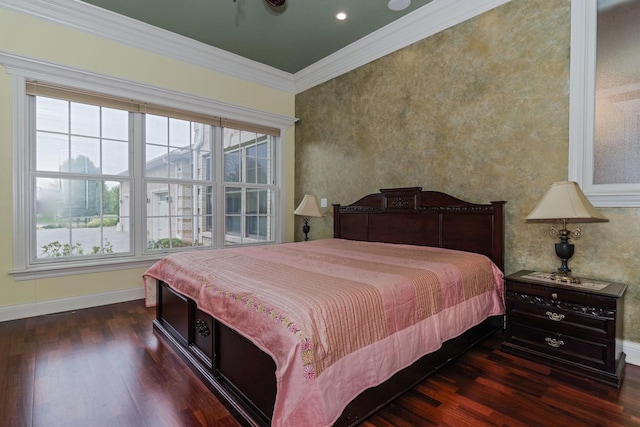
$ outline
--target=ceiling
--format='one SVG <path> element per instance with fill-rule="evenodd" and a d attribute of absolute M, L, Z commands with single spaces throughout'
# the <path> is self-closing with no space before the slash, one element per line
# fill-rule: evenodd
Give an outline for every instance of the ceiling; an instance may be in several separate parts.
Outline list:
<path fill-rule="evenodd" d="M 392 11 L 387 6 L 388 0 L 287 0 L 283 7 L 270 7 L 265 0 L 84 0 L 84 2 L 189 38 L 292 74 L 297 72 L 427 4 L 433 0 L 412 0 L 409 7 L 401 11 Z M 339 21 L 335 17 L 338 12 L 346 12 L 347 20 Z"/>

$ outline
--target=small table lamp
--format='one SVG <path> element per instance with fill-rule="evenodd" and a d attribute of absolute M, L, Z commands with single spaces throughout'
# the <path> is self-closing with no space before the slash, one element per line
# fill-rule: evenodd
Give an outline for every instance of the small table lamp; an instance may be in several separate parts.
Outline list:
<path fill-rule="evenodd" d="M 298 206 L 294 211 L 295 215 L 304 216 L 304 224 L 302 228 L 304 235 L 304 241 L 308 241 L 308 234 L 310 230 L 309 222 L 309 217 L 321 217 L 324 215 L 320 210 L 318 202 L 316 196 L 312 195 L 306 194 L 301 202 Z"/>
<path fill-rule="evenodd" d="M 538 204 L 526 218 L 526 222 L 544 222 L 549 223 L 562 222 L 562 229 L 558 230 L 551 225 L 550 235 L 560 238 L 560 243 L 555 244 L 556 255 L 563 261 L 557 272 L 553 273 L 552 277 L 556 282 L 579 283 L 579 279 L 572 277 L 567 262 L 572 256 L 574 252 L 574 245 L 568 242 L 571 237 L 578 239 L 582 233 L 579 227 L 570 232 L 566 227 L 567 223 L 577 223 L 608 222 L 608 219 L 593 207 L 576 182 L 570 181 L 553 183 Z"/>

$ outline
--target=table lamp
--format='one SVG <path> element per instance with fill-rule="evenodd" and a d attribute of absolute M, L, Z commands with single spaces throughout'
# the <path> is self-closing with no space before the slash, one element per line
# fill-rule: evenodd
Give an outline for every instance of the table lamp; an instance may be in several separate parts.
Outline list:
<path fill-rule="evenodd" d="M 319 207 L 318 201 L 315 195 L 306 194 L 301 202 L 298 206 L 294 211 L 295 215 L 304 216 L 304 223 L 302 229 L 304 236 L 304 241 L 308 241 L 308 234 L 310 230 L 309 221 L 309 217 L 320 217 L 324 216 Z"/>
<path fill-rule="evenodd" d="M 567 263 L 574 253 L 574 244 L 569 243 L 570 238 L 578 239 L 581 235 L 580 227 L 570 232 L 567 228 L 567 223 L 577 223 L 608 222 L 608 219 L 593 207 L 576 182 L 570 181 L 553 183 L 538 204 L 526 218 L 526 222 L 538 222 L 553 223 L 562 222 L 562 229 L 559 230 L 551 225 L 550 234 L 554 237 L 558 237 L 561 241 L 555 244 L 556 255 L 561 259 L 561 265 L 556 272 L 552 274 L 552 279 L 561 283 L 579 283 L 579 279 L 572 276 Z"/>

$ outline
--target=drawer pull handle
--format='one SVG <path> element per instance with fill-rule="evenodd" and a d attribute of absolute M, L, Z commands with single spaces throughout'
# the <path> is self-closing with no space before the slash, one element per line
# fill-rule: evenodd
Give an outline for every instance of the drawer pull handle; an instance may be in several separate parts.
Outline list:
<path fill-rule="evenodd" d="M 557 348 L 565 344 L 564 341 L 548 337 L 546 337 L 545 340 L 549 346 Z"/>
<path fill-rule="evenodd" d="M 564 319 L 566 317 L 562 314 L 555 313 L 553 312 L 547 311 L 546 314 L 548 316 L 550 320 L 556 321 L 560 321 Z"/>
<path fill-rule="evenodd" d="M 210 330 L 207 325 L 206 321 L 202 320 L 203 319 L 198 319 L 196 322 L 196 331 L 200 336 L 205 337 L 209 336 L 210 334 Z"/>

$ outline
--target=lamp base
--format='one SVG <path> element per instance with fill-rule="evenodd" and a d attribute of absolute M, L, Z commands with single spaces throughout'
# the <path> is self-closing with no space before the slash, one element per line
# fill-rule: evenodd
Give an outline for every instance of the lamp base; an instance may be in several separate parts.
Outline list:
<path fill-rule="evenodd" d="M 570 272 L 553 272 L 555 273 L 551 273 L 551 279 L 558 283 L 576 284 L 580 284 L 580 279 L 576 277 L 571 276 Z"/>
<path fill-rule="evenodd" d="M 575 284 L 580 283 L 579 279 L 571 276 L 571 270 L 568 266 L 568 260 L 574 255 L 574 244 L 568 243 L 570 232 L 566 229 L 566 225 L 564 225 L 562 230 L 559 231 L 560 237 L 560 243 L 555 243 L 555 250 L 556 254 L 561 260 L 561 265 L 556 272 L 552 273 L 551 277 L 555 282 L 560 283 Z"/>
<path fill-rule="evenodd" d="M 304 223 L 302 229 L 304 236 L 304 241 L 309 241 L 308 234 L 310 230 L 309 222 L 308 224 L 309 218 L 307 217 L 304 218 Z"/>

